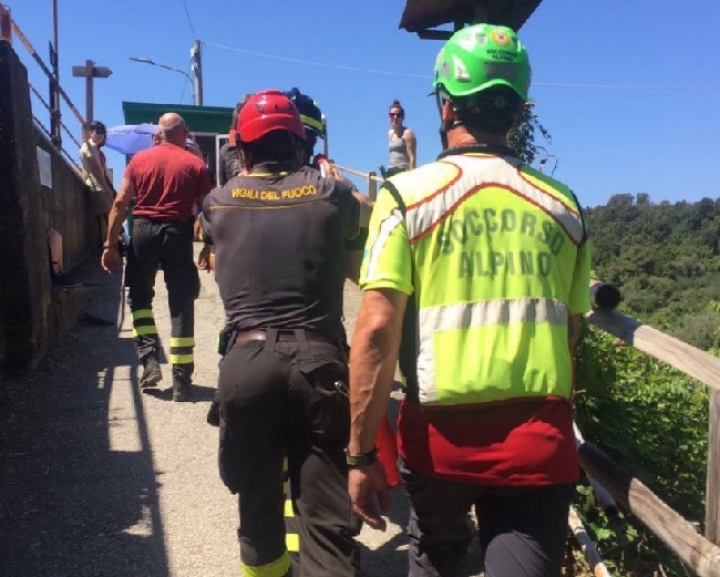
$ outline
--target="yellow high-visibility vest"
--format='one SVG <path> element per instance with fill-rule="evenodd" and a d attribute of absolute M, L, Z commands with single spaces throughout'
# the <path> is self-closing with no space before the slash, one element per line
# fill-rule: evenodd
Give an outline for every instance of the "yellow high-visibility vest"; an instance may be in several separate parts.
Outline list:
<path fill-rule="evenodd" d="M 589 310 L 588 288 L 590 269 L 590 253 L 585 225 L 577 199 L 567 187 L 512 158 L 476 153 L 448 156 L 416 170 L 393 176 L 380 191 L 373 212 L 361 277 L 362 289 L 390 288 L 410 295 L 404 327 L 400 364 L 410 398 L 428 406 L 468 405 L 524 398 L 571 397 L 573 385 L 571 354 L 568 345 L 569 316 Z"/>

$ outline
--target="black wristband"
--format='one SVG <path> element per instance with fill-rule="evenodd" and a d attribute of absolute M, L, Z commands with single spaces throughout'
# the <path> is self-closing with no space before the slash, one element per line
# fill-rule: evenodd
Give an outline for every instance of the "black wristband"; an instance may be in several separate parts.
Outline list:
<path fill-rule="evenodd" d="M 350 454 L 346 447 L 345 452 L 347 466 L 351 468 L 362 467 L 372 465 L 377 459 L 377 448 L 375 448 L 371 451 L 366 453 Z"/>

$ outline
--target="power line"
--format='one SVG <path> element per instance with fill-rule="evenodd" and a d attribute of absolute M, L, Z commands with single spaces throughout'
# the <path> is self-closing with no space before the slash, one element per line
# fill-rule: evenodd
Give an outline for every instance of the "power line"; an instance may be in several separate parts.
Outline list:
<path fill-rule="evenodd" d="M 369 69 L 350 66 L 333 64 L 300 59 L 268 54 L 239 48 L 235 48 L 204 41 L 204 45 L 230 51 L 283 61 L 331 68 L 349 71 L 371 73 L 385 75 L 411 77 L 428 80 L 428 75 L 387 71 L 376 69 Z"/>
<path fill-rule="evenodd" d="M 189 84 L 193 86 L 190 80 L 187 76 L 183 85 L 182 91 L 179 102 L 182 103 L 187 85 Z M 192 57 L 190 60 L 190 64 L 188 65 L 190 73 L 192 70 Z"/>
<path fill-rule="evenodd" d="M 183 5 L 184 9 L 192 35 L 193 35 L 193 39 L 198 39 L 187 5 L 186 0 L 182 0 Z"/>
<path fill-rule="evenodd" d="M 416 78 L 431 81 L 432 77 L 426 74 L 405 73 L 378 69 L 372 69 L 307 60 L 270 54 L 203 41 L 204 45 L 223 50 L 294 63 L 310 65 L 349 71 L 394 76 Z M 536 87 L 585 89 L 628 90 L 657 90 L 715 91 L 720 89 L 720 85 L 633 85 L 588 83 L 533 82 L 532 85 Z"/>
<path fill-rule="evenodd" d="M 634 85 L 612 84 L 580 83 L 553 83 L 533 82 L 532 86 L 538 86 L 556 88 L 602 89 L 642 90 L 720 90 L 720 86 L 710 85 Z"/>

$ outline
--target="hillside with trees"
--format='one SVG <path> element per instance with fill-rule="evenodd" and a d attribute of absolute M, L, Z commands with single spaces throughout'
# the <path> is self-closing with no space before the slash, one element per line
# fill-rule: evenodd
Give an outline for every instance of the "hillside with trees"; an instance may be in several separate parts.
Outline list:
<path fill-rule="evenodd" d="M 703 532 L 709 417 L 709 389 L 683 374 L 588 325 L 578 351 L 576 419 L 584 435 Z M 648 194 L 615 194 L 605 206 L 585 209 L 593 250 L 593 261 L 597 277 L 617 285 L 624 296 L 620 311 L 717 356 L 720 317 L 720 200 L 703 199 L 698 202 L 652 203 Z M 575 503 L 613 574 L 632 576 L 661 575 L 679 577 L 691 574 L 666 547 L 631 514 L 607 515 L 597 505 L 586 480 L 579 487 Z M 592 575 L 580 556 L 574 552 L 568 574 Z"/>
<path fill-rule="evenodd" d="M 606 206 L 584 209 L 593 246 L 593 260 L 597 277 L 619 286 L 624 298 L 621 309 L 624 313 L 704 350 L 717 346 L 717 329 L 720 325 L 720 317 L 714 305 L 720 298 L 720 199 L 704 198 L 697 203 L 679 202 L 672 204 L 666 201 L 654 205 L 646 193 L 613 195 Z"/>

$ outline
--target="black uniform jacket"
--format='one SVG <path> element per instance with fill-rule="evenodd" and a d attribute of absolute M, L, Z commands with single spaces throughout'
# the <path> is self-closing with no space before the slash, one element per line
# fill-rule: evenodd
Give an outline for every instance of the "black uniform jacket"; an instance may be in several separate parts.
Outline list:
<path fill-rule="evenodd" d="M 293 173 L 280 164 L 267 163 L 255 167 L 250 175 L 233 177 L 225 186 L 214 189 L 205 200 L 203 211 L 207 229 L 215 249 L 216 276 L 225 309 L 228 326 L 240 330 L 248 330 L 260 328 L 305 329 L 319 332 L 334 340 L 341 329 L 343 285 L 346 271 L 345 260 L 345 242 L 358 234 L 359 204 L 346 184 L 322 177 L 317 170 L 306 166 Z"/>

